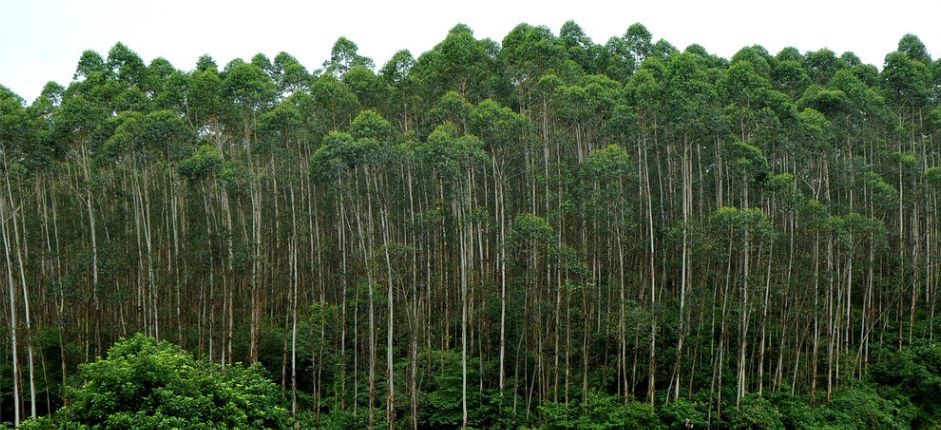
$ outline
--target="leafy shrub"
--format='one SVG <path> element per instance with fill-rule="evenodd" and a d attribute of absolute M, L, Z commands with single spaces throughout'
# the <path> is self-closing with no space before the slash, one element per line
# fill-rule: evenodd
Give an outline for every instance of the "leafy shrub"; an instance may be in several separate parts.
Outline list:
<path fill-rule="evenodd" d="M 828 428 L 886 430 L 896 429 L 900 430 L 911 428 L 909 420 L 904 418 L 898 405 L 882 397 L 873 387 L 861 384 L 857 384 L 836 392 L 832 400 L 827 407 L 820 410 L 822 424 Z"/>
<path fill-rule="evenodd" d="M 741 400 L 739 408 L 730 410 L 729 415 L 730 428 L 742 430 L 750 429 L 759 430 L 784 430 L 785 428 L 781 418 L 781 414 L 768 399 L 755 395 L 747 395 Z"/>
<path fill-rule="evenodd" d="M 591 392 L 585 403 L 544 403 L 539 409 L 542 415 L 542 430 L 580 430 L 661 429 L 665 428 L 657 416 L 652 406 L 646 403 L 632 402 L 625 403 L 618 397 Z"/>
<path fill-rule="evenodd" d="M 24 427 L 32 429 L 57 428 L 109 429 L 194 429 L 227 428 L 282 429 L 289 427 L 291 421 L 278 387 L 262 375 L 260 367 L 219 366 L 197 360 L 174 345 L 138 334 L 112 345 L 105 358 L 80 366 L 79 385 L 68 390 L 69 405 L 61 409 L 49 420 L 44 419 L 29 423 Z"/>
<path fill-rule="evenodd" d="M 807 399 L 790 394 L 789 387 L 783 385 L 778 391 L 769 395 L 768 399 L 781 414 L 781 420 L 785 429 L 792 430 L 810 430 L 818 428 L 814 411 L 810 406 Z"/>
<path fill-rule="evenodd" d="M 937 400 L 941 394 L 941 344 L 916 345 L 899 351 L 879 351 L 871 369 L 871 376 L 880 386 L 891 387 L 898 390 L 901 394 L 905 396 L 920 409 L 914 425 L 928 427 L 941 425 L 941 403 Z"/>
<path fill-rule="evenodd" d="M 665 404 L 660 407 L 660 417 L 663 423 L 671 430 L 680 430 L 706 428 L 708 424 L 706 418 L 696 405 L 685 400 L 680 399 L 676 401 L 670 402 Z"/>

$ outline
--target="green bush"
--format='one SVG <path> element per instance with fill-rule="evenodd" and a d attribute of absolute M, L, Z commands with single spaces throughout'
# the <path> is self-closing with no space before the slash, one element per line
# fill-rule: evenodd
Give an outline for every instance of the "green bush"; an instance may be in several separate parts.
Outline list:
<path fill-rule="evenodd" d="M 882 350 L 876 354 L 877 360 L 872 364 L 871 373 L 872 379 L 881 386 L 890 387 L 897 390 L 919 408 L 914 425 L 918 427 L 938 427 L 941 423 L 941 403 L 938 398 L 941 394 L 941 344 L 916 345 L 899 351 Z"/>
<path fill-rule="evenodd" d="M 621 398 L 592 392 L 585 403 L 544 403 L 539 409 L 542 416 L 540 430 L 600 430 L 661 429 L 665 428 L 650 404 L 631 401 L 625 404 Z"/>
<path fill-rule="evenodd" d="M 739 407 L 730 409 L 729 414 L 729 421 L 731 429 L 744 430 L 784 430 L 785 428 L 781 418 L 781 414 L 768 399 L 755 395 L 747 395 L 742 399 Z"/>
<path fill-rule="evenodd" d="M 846 388 L 835 393 L 831 402 L 819 411 L 824 428 L 845 429 L 876 430 L 907 429 L 911 428 L 910 418 L 906 419 L 898 405 L 882 397 L 873 387 L 862 384 L 857 384 Z"/>
<path fill-rule="evenodd" d="M 792 430 L 812 430 L 818 428 L 814 411 L 810 406 L 808 399 L 800 397 L 790 394 L 789 387 L 783 385 L 778 391 L 769 395 L 768 399 L 781 414 L 781 420 L 785 429 Z"/>
<path fill-rule="evenodd" d="M 681 399 L 676 401 L 670 402 L 665 404 L 660 407 L 660 418 L 667 427 L 672 430 L 681 430 L 706 428 L 708 424 L 705 415 L 698 409 L 697 405 Z"/>
<path fill-rule="evenodd" d="M 30 429 L 58 428 L 95 429 L 205 429 L 228 428 L 281 429 L 290 427 L 291 421 L 278 387 L 263 376 L 258 366 L 248 367 L 235 366 L 223 367 L 196 360 L 175 345 L 138 334 L 112 345 L 105 358 L 80 366 L 79 384 L 68 391 L 69 405 L 59 410 L 51 419 L 37 420 L 23 426 Z"/>

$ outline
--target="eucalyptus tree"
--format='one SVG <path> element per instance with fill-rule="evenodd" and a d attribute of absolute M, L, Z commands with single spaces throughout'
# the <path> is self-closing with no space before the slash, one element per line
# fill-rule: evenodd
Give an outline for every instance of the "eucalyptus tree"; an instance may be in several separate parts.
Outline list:
<path fill-rule="evenodd" d="M 594 73 L 596 65 L 598 49 L 591 39 L 585 34 L 583 29 L 578 24 L 571 20 L 564 23 L 560 29 L 559 34 L 559 40 L 566 52 L 566 56 L 577 64 L 587 73 Z"/>
<path fill-rule="evenodd" d="M 615 279 L 618 286 L 618 327 L 619 367 L 618 371 L 625 401 L 631 396 L 628 380 L 628 331 L 626 317 L 628 310 L 626 261 L 630 248 L 626 242 L 634 229 L 632 219 L 638 209 L 629 203 L 628 193 L 636 174 L 628 153 L 616 144 L 591 151 L 584 166 L 586 179 L 590 180 L 590 186 L 586 208 L 591 216 L 592 224 L 597 225 L 600 219 L 611 231 L 617 251 L 617 268 L 618 274 Z M 587 396 L 587 367 L 583 371 L 583 396 Z M 583 354 L 583 366 L 587 366 L 589 357 Z M 587 355 L 587 345 L 583 345 L 584 351 Z M 600 236 L 594 240 L 603 240 Z"/>
<path fill-rule="evenodd" d="M 682 242 L 680 259 L 679 324 L 675 363 L 671 383 L 674 400 L 678 399 L 680 384 L 680 360 L 687 332 L 686 299 L 690 281 L 690 253 L 687 226 L 693 213 L 693 147 L 700 142 L 695 142 L 696 136 L 708 136 L 711 123 L 717 114 L 717 94 L 709 80 L 699 58 L 691 54 L 680 54 L 671 58 L 667 68 L 668 77 L 666 103 L 674 108 L 669 112 L 670 127 L 674 130 L 676 140 L 681 140 L 681 171 L 682 217 L 680 221 L 682 232 Z"/>
<path fill-rule="evenodd" d="M 475 134 L 481 138 L 486 149 L 490 151 L 491 172 L 494 184 L 494 217 L 499 229 L 496 246 L 498 254 L 495 259 L 496 270 L 499 274 L 500 298 L 499 374 L 498 381 L 501 396 L 503 395 L 505 378 L 507 287 L 507 258 L 506 254 L 507 242 L 507 201 L 506 197 L 508 160 L 512 160 L 515 155 L 513 145 L 519 143 L 526 131 L 528 125 L 524 117 L 488 98 L 475 106 L 470 113 L 472 128 Z"/>
<path fill-rule="evenodd" d="M 363 56 L 358 53 L 358 46 L 352 41 L 344 37 L 340 37 L 334 44 L 331 51 L 329 60 L 325 61 L 323 65 L 325 71 L 338 77 L 342 77 L 346 72 L 355 67 L 364 67 L 372 70 L 374 65 L 372 59 Z"/>
<path fill-rule="evenodd" d="M 348 128 L 354 117 L 363 108 L 356 95 L 347 85 L 328 74 L 323 74 L 315 79 L 311 86 L 311 101 L 314 114 L 319 117 L 321 122 L 325 122 L 326 118 L 330 119 L 329 123 L 322 124 L 326 127 L 321 133 L 332 130 L 339 130 Z"/>
<path fill-rule="evenodd" d="M 651 164 L 648 154 L 659 146 L 658 123 L 662 108 L 660 102 L 665 90 L 662 83 L 663 64 L 657 59 L 651 59 L 644 62 L 643 66 L 631 77 L 625 88 L 628 97 L 632 104 L 633 112 L 628 112 L 629 123 L 636 124 L 637 132 L 636 141 L 639 177 L 638 186 L 640 197 L 645 200 L 647 228 L 648 256 L 647 276 L 649 280 L 649 290 L 644 294 L 650 315 L 650 339 L 649 358 L 647 371 L 648 387 L 647 398 L 650 403 L 654 403 L 655 399 L 656 331 L 656 305 L 657 295 L 656 238 L 654 225 L 653 190 L 651 183 Z"/>
<path fill-rule="evenodd" d="M 505 66 L 506 74 L 516 88 L 517 100 L 521 112 L 528 110 L 533 103 L 533 97 L 532 92 L 540 77 L 548 70 L 559 68 L 565 57 L 564 49 L 558 38 L 551 33 L 547 27 L 536 27 L 525 24 L 520 24 L 511 31 L 501 42 L 500 59 Z"/>
<path fill-rule="evenodd" d="M 120 83 L 129 86 L 140 86 L 144 83 L 147 72 L 147 67 L 141 58 L 124 44 L 119 42 L 109 50 L 105 65 Z"/>
<path fill-rule="evenodd" d="M 400 50 L 395 53 L 379 72 L 380 76 L 384 79 L 390 90 L 389 111 L 391 116 L 399 118 L 399 127 L 403 133 L 408 133 L 415 114 L 413 110 L 417 104 L 417 83 L 412 74 L 412 70 L 415 64 L 415 59 L 408 50 Z"/>
<path fill-rule="evenodd" d="M 274 79 L 278 87 L 278 91 L 283 95 L 288 96 L 303 90 L 309 86 L 310 78 L 310 74 L 306 68 L 293 56 L 285 52 L 279 52 L 275 57 L 272 63 L 272 79 Z"/>
<path fill-rule="evenodd" d="M 443 184 L 448 183 L 451 214 L 458 239 L 461 315 L 462 419 L 462 428 L 466 428 L 468 424 L 467 386 L 468 382 L 467 368 L 468 346 L 468 301 L 471 273 L 478 263 L 473 260 L 474 237 L 469 217 L 477 205 L 472 190 L 476 170 L 486 159 L 480 140 L 472 135 L 461 135 L 454 123 L 444 123 L 436 128 L 428 137 L 427 141 L 417 147 L 416 154 L 420 161 L 431 168 L 435 179 Z"/>
<path fill-rule="evenodd" d="M 376 75 L 372 70 L 362 66 L 357 66 L 348 70 L 343 76 L 343 81 L 353 94 L 355 94 L 361 106 L 370 109 L 384 111 L 388 108 L 386 104 L 389 97 L 389 89 L 387 84 L 381 77 Z"/>
<path fill-rule="evenodd" d="M 0 204 L 0 213 L 7 277 L 7 285 L 9 296 L 9 309 L 10 345 L 13 380 L 14 426 L 18 426 L 21 420 L 19 355 L 17 329 L 20 323 L 17 313 L 17 281 L 22 291 L 20 299 L 23 303 L 28 370 L 28 375 L 30 398 L 30 417 L 36 417 L 37 411 L 35 388 L 32 316 L 30 310 L 30 295 L 27 287 L 20 241 L 16 203 L 10 190 L 13 177 L 22 173 L 24 166 L 11 163 L 11 158 L 15 157 L 30 145 L 30 140 L 35 139 L 35 131 L 30 125 L 31 121 L 21 99 L 5 88 L 0 86 L 0 150 L 7 194 Z M 12 236 L 7 223 L 7 219 L 12 219 Z M 16 257 L 16 267 L 11 259 L 14 253 Z M 14 280 L 15 272 L 19 272 L 19 280 Z"/>
<path fill-rule="evenodd" d="M 267 74 L 257 65 L 245 63 L 238 63 L 226 71 L 222 86 L 223 95 L 239 110 L 242 130 L 241 142 L 244 147 L 245 160 L 251 178 L 248 185 L 251 205 L 251 217 L 252 223 L 251 246 L 253 253 L 250 283 L 251 291 L 251 305 L 252 315 L 251 319 L 249 360 L 253 363 L 258 361 L 258 339 L 264 303 L 260 294 L 261 290 L 260 272 L 264 263 L 262 246 L 263 198 L 261 187 L 254 177 L 262 167 L 253 157 L 253 145 L 256 139 L 254 131 L 257 125 L 257 118 L 260 112 L 270 104 L 275 92 L 275 84 Z"/>
<path fill-rule="evenodd" d="M 350 126 L 350 134 L 363 148 L 369 148 L 363 156 L 367 159 L 363 169 L 367 195 L 371 185 L 376 193 L 380 192 L 380 181 L 376 176 L 387 170 L 383 164 L 387 164 L 389 150 L 392 146 L 393 132 L 391 124 L 375 111 L 365 110 L 357 115 Z M 395 427 L 395 395 L 393 349 L 394 327 L 394 296 L 393 271 L 390 255 L 391 241 L 389 205 L 387 199 L 379 199 L 379 213 L 383 255 L 385 264 L 387 297 L 386 356 L 386 387 L 387 391 L 386 404 L 386 417 L 390 430 Z M 375 395 L 375 369 L 376 351 L 373 285 L 370 279 L 369 284 L 370 391 L 370 409 Z M 372 236 L 372 205 L 367 203 L 369 214 L 369 230 L 368 235 Z M 378 172 L 370 177 L 370 163 Z M 367 197 L 367 202 L 371 202 L 371 197 Z"/>
<path fill-rule="evenodd" d="M 98 294 L 99 290 L 99 264 L 98 233 L 96 223 L 95 199 L 97 194 L 96 185 L 91 167 L 91 158 L 90 147 L 92 135 L 99 123 L 104 122 L 107 115 L 102 106 L 98 105 L 81 94 L 70 94 L 67 90 L 66 97 L 51 119 L 52 125 L 52 137 L 58 144 L 63 146 L 62 151 L 78 165 L 79 172 L 74 179 L 76 187 L 80 187 L 81 197 L 87 223 L 87 232 L 92 258 L 91 283 L 91 292 L 93 311 L 94 338 L 95 350 L 99 352 L 102 347 L 100 334 L 101 324 L 101 305 Z"/>
<path fill-rule="evenodd" d="M 475 39 L 472 29 L 465 25 L 459 24 L 451 29 L 445 39 L 429 51 L 418 57 L 414 70 L 417 78 L 426 83 L 427 99 L 436 99 L 443 93 L 450 90 L 456 91 L 462 97 L 472 101 L 484 99 L 486 94 L 485 80 L 495 67 L 495 59 L 489 55 L 487 41 Z"/>

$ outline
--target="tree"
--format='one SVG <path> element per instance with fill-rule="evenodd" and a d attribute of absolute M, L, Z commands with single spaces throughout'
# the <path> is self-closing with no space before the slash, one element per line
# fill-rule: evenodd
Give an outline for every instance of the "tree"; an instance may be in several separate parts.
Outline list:
<path fill-rule="evenodd" d="M 559 39 L 566 50 L 567 57 L 575 62 L 586 72 L 594 72 L 597 51 L 596 46 L 579 25 L 570 19 L 564 23 L 560 29 L 559 35 Z"/>
<path fill-rule="evenodd" d="M 334 44 L 331 50 L 330 59 L 323 64 L 325 71 L 339 77 L 343 76 L 346 72 L 355 67 L 363 67 L 371 70 L 374 65 L 370 58 L 359 55 L 358 50 L 358 46 L 350 40 L 344 37 L 340 37 Z"/>
<path fill-rule="evenodd" d="M 472 30 L 465 25 L 459 24 L 452 28 L 445 39 L 431 50 L 419 56 L 416 66 L 416 73 L 419 79 L 428 83 L 432 99 L 449 90 L 454 90 L 463 98 L 480 99 L 483 92 L 483 82 L 493 66 L 493 60 L 488 53 L 486 42 L 475 39 Z"/>

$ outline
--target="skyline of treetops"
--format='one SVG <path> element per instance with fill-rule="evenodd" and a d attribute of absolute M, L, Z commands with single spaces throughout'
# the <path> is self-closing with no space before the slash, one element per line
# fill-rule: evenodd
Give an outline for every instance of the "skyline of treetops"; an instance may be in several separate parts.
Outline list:
<path fill-rule="evenodd" d="M 340 37 L 325 62 L 312 71 L 287 52 L 218 64 L 206 54 L 190 69 L 178 69 L 160 56 L 148 64 L 121 42 L 104 55 L 85 50 L 68 85 L 49 82 L 31 104 L 0 85 L 0 314 L 0 422 L 34 428 L 114 428 L 88 417 L 109 414 L 126 426 L 196 426 L 179 401 L 245 406 L 254 395 L 276 400 L 271 415 L 255 407 L 230 421 L 316 428 L 788 428 L 936 428 L 941 412 L 933 400 L 941 386 L 941 349 L 935 317 L 941 269 L 941 65 L 915 35 L 906 34 L 878 69 L 848 52 L 783 50 L 772 54 L 756 44 L 723 59 L 695 44 L 680 50 L 636 24 L 604 43 L 595 43 L 571 20 L 555 34 L 546 27 L 520 24 L 499 41 L 476 38 L 469 27 L 458 23 L 437 46 L 417 56 L 403 49 L 382 66 L 361 55 L 355 42 Z M 180 385 L 177 375 L 135 382 L 135 392 L 90 390 L 136 376 L 130 369 L 170 369 L 180 363 L 200 369 L 207 379 L 202 386 Z M 258 392 L 235 393 L 246 384 Z"/>

